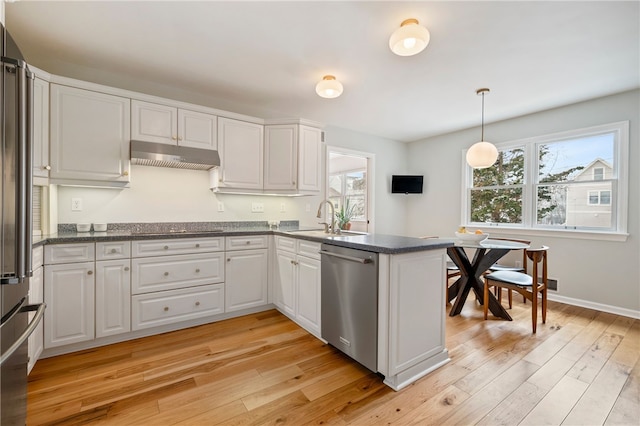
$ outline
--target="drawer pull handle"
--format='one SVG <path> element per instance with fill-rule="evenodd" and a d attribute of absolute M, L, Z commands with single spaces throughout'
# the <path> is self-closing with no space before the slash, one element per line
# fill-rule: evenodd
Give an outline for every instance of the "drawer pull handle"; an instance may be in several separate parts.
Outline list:
<path fill-rule="evenodd" d="M 42 167 L 44 168 L 42 169 L 47 170 L 51 170 L 51 166 L 50 165 L 46 165 Z"/>
<path fill-rule="evenodd" d="M 125 271 L 129 271 L 130 268 L 129 267 L 125 267 L 124 270 Z"/>
<path fill-rule="evenodd" d="M 198 248 L 200 247 L 200 244 L 196 244 L 195 247 Z"/>
<path fill-rule="evenodd" d="M 110 251 L 110 253 L 115 253 L 118 251 L 114 248 L 113 247 Z"/>
<path fill-rule="evenodd" d="M 167 250 L 169 249 L 169 246 L 164 246 L 164 249 Z"/>
<path fill-rule="evenodd" d="M 195 272 L 198 273 L 200 272 L 200 269 L 196 269 Z"/>
<path fill-rule="evenodd" d="M 165 312 L 169 311 L 169 307 L 165 306 L 164 309 Z"/>
<path fill-rule="evenodd" d="M 199 306 L 200 304 L 199 300 L 198 302 L 197 300 L 195 303 L 195 306 Z"/>
<path fill-rule="evenodd" d="M 168 276 L 169 274 L 169 272 L 164 272 L 164 276 Z"/>
<path fill-rule="evenodd" d="M 89 275 L 92 275 L 94 273 L 92 272 L 94 271 L 91 270 L 87 271 L 88 276 Z"/>

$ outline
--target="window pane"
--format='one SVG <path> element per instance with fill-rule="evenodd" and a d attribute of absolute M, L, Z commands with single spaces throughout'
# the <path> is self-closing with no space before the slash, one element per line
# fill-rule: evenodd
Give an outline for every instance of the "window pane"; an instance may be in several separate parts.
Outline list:
<path fill-rule="evenodd" d="M 538 145 L 539 177 L 539 183 L 574 181 L 596 180 L 594 169 L 600 168 L 605 179 L 611 178 L 613 164 L 615 135 L 611 133 L 542 144 Z"/>
<path fill-rule="evenodd" d="M 473 190 L 471 192 L 471 222 L 477 222 L 508 223 L 522 223 L 522 188 L 518 187 L 516 188 Z"/>
<path fill-rule="evenodd" d="M 483 169 L 473 169 L 473 187 L 482 187 L 504 185 L 518 185 L 524 183 L 524 149 L 520 148 L 500 151 L 496 163 L 491 167 Z"/>
<path fill-rule="evenodd" d="M 613 227 L 611 205 L 611 182 L 600 182 L 596 183 L 586 182 L 587 183 L 544 185 L 537 186 L 537 205 L 538 225 L 597 228 L 609 228 Z"/>
<path fill-rule="evenodd" d="M 603 180 L 604 178 L 604 168 L 600 167 L 595 167 L 597 168 L 593 168 L 593 180 Z"/>

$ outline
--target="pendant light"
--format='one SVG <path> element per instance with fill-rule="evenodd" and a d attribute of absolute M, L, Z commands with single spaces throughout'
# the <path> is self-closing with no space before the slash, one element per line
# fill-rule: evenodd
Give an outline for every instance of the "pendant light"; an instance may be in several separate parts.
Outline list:
<path fill-rule="evenodd" d="M 472 168 L 477 169 L 487 168 L 493 166 L 498 157 L 498 150 L 493 144 L 484 140 L 484 95 L 490 91 L 487 87 L 476 90 L 476 94 L 483 96 L 482 97 L 481 141 L 474 144 L 469 148 L 466 154 L 466 161 Z"/>
<path fill-rule="evenodd" d="M 391 36 L 389 42 L 389 46 L 393 53 L 400 56 L 411 56 L 420 52 L 426 48 L 430 40 L 430 32 L 423 26 L 419 25 L 419 20 L 412 18 L 403 21 L 400 27 L 395 30 Z"/>
<path fill-rule="evenodd" d="M 334 98 L 338 97 L 342 94 L 343 90 L 343 86 L 334 76 L 330 75 L 325 75 L 321 81 L 317 83 L 316 88 L 316 93 L 320 96 L 324 98 Z"/>

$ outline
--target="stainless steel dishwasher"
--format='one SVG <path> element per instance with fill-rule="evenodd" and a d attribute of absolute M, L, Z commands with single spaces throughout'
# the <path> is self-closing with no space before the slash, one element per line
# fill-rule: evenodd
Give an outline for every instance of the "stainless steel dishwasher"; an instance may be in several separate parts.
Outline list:
<path fill-rule="evenodd" d="M 378 254 L 370 252 L 340 247 L 322 243 L 321 250 L 321 336 L 335 347 L 374 372 L 377 370 L 378 266 Z"/>

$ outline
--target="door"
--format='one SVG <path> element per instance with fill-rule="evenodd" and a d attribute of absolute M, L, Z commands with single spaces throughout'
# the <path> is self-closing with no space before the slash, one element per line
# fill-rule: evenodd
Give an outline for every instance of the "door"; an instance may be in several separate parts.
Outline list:
<path fill-rule="evenodd" d="M 248 308 L 266 305 L 268 301 L 268 251 L 265 249 L 248 250 L 229 252 L 226 253 L 227 260 L 225 274 L 226 279 L 225 290 L 225 312 L 230 312 Z"/>
<path fill-rule="evenodd" d="M 197 148 L 214 150 L 217 149 L 217 117 L 213 115 L 188 110 L 178 109 L 178 145 Z"/>
<path fill-rule="evenodd" d="M 218 122 L 218 148 L 221 159 L 221 164 L 219 173 L 221 186 L 232 188 L 251 189 L 263 189 L 263 126 L 257 124 L 219 117 Z"/>
<path fill-rule="evenodd" d="M 132 115 L 131 120 L 131 139 L 136 140 L 176 145 L 178 133 L 177 126 L 177 108 L 163 105 L 145 102 L 132 99 L 131 104 Z"/>
<path fill-rule="evenodd" d="M 321 261 L 302 256 L 298 256 L 297 265 L 297 313 L 296 318 L 300 324 L 310 331 L 319 336 L 321 328 L 320 320 L 321 294 Z"/>
<path fill-rule="evenodd" d="M 285 251 L 277 251 L 276 255 L 277 259 L 276 281 L 275 295 L 274 300 L 276 305 L 280 307 L 285 313 L 293 318 L 295 317 L 295 270 L 296 254 Z"/>
<path fill-rule="evenodd" d="M 96 338 L 127 332 L 131 330 L 130 302 L 131 298 L 131 286 L 130 259 L 120 259 L 122 260 L 100 261 L 96 262 L 96 285 L 95 306 Z"/>
<path fill-rule="evenodd" d="M 297 160 L 298 130 L 297 125 L 274 125 L 265 127 L 265 166 L 264 189 L 272 190 L 295 189 L 296 187 L 298 165 Z"/>

